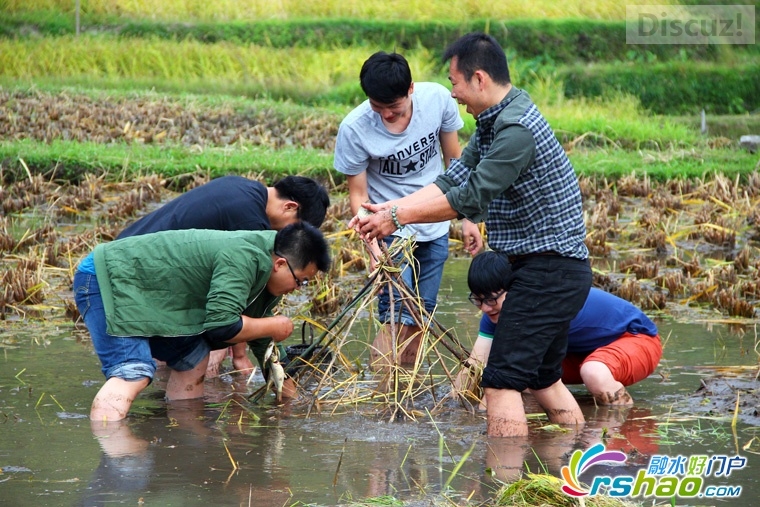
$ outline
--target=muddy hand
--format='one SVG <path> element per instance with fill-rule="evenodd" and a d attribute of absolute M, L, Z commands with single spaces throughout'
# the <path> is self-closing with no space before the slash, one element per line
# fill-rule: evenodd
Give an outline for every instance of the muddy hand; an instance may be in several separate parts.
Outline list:
<path fill-rule="evenodd" d="M 289 337 L 292 333 L 294 329 L 294 325 L 291 319 L 285 316 L 279 315 L 278 316 L 266 317 L 269 319 L 273 319 L 274 322 L 276 322 L 275 330 L 276 331 L 272 332 L 271 338 L 278 342 L 282 341 Z"/>
<path fill-rule="evenodd" d="M 360 218 L 357 216 L 351 221 L 356 223 L 354 228 L 364 240 L 369 241 L 373 239 L 381 239 L 393 233 L 397 228 L 394 224 L 389 210 L 379 210 L 372 215 Z"/>
<path fill-rule="evenodd" d="M 462 220 L 462 226 L 463 244 L 464 248 L 471 256 L 475 256 L 483 247 L 483 239 L 478 225 L 468 220 Z"/>
<path fill-rule="evenodd" d="M 357 225 L 360 220 L 375 213 L 376 211 L 381 210 L 384 205 L 380 205 L 374 204 L 368 202 L 366 203 L 362 203 L 357 211 L 357 213 L 349 222 L 348 227 L 355 229 L 358 233 Z"/>

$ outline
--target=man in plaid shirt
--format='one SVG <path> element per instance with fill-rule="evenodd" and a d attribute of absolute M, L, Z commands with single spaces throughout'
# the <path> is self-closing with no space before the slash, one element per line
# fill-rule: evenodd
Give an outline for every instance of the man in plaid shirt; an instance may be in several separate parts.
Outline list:
<path fill-rule="evenodd" d="M 481 383 L 485 393 L 489 436 L 523 436 L 528 434 L 528 427 L 520 392 L 529 387 L 552 422 L 559 424 L 581 424 L 585 421 L 576 400 L 561 381 L 561 364 L 566 352 L 569 323 L 583 306 L 591 286 L 591 278 L 579 186 L 571 164 L 553 132 L 526 92 L 511 85 L 505 53 L 494 38 L 483 33 L 469 33 L 453 43 L 444 54 L 444 61 L 450 61 L 449 74 L 453 97 L 477 119 L 477 130 L 462 154 L 434 183 L 404 198 L 380 204 L 363 206 L 376 214 L 361 218 L 355 217 L 349 224 L 367 239 L 384 237 L 408 223 L 427 223 L 457 218 L 486 223 L 489 247 L 507 256 L 512 266 L 512 274 L 504 285 L 508 290 Z M 465 248 L 479 239 L 472 236 L 465 238 Z"/>

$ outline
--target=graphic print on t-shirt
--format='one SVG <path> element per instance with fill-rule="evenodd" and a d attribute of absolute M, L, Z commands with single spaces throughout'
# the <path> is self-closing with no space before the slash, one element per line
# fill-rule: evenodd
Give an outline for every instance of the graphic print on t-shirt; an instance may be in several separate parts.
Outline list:
<path fill-rule="evenodd" d="M 440 130 L 441 129 L 437 129 L 390 156 L 381 158 L 377 161 L 379 175 L 386 177 L 402 177 L 410 173 L 414 173 L 422 169 L 432 160 L 440 160 L 440 155 L 437 142 Z"/>

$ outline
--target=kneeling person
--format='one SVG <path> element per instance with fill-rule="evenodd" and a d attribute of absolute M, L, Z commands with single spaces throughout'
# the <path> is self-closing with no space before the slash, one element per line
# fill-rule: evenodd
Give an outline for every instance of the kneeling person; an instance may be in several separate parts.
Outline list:
<path fill-rule="evenodd" d="M 93 401 L 89 418 L 95 420 L 119 420 L 125 418 L 135 397 L 152 381 L 156 367 L 152 357 L 166 362 L 171 370 L 166 392 L 169 401 L 203 396 L 203 380 L 211 350 L 242 342 L 257 343 L 263 338 L 282 341 L 292 333 L 293 323 L 286 316 L 269 316 L 279 297 L 304 286 L 317 272 L 329 269 L 330 260 L 327 243 L 319 229 L 305 223 L 295 223 L 278 231 L 222 231 L 194 229 L 162 232 L 125 238 L 97 246 L 79 265 L 74 280 L 75 301 L 90 334 L 107 380 Z"/>
<path fill-rule="evenodd" d="M 648 377 L 655 369 L 662 355 L 662 346 L 656 325 L 638 308 L 629 302 L 599 289 L 592 287 L 583 307 L 569 325 L 567 354 L 562 363 L 562 381 L 566 384 L 584 384 L 597 402 L 604 405 L 629 405 L 634 402 L 625 388 Z M 468 274 L 469 300 L 483 311 L 478 337 L 468 361 L 471 366 L 486 364 L 491 348 L 491 343 L 507 292 L 504 288 L 511 276 L 511 267 L 505 256 L 489 251 L 476 256 L 471 263 Z M 460 377 L 457 383 L 461 386 L 464 379 Z"/>

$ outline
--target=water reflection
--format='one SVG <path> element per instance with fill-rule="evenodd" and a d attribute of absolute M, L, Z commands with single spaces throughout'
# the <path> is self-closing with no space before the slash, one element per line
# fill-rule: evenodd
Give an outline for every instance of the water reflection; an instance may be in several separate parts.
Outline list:
<path fill-rule="evenodd" d="M 221 412 L 209 409 L 202 399 L 168 403 L 165 412 L 139 421 L 91 422 L 92 435 L 98 442 L 102 451 L 100 463 L 93 473 L 79 505 L 90 507 L 118 503 L 134 504 L 180 499 L 182 505 L 211 502 L 217 505 L 247 505 L 250 498 L 256 498 L 256 505 L 285 505 L 291 496 L 288 464 L 283 462 L 284 439 L 282 431 L 275 428 L 250 428 L 245 431 L 235 431 L 233 426 L 218 423 Z M 227 421 L 243 421 L 246 412 L 239 406 L 228 408 L 224 416 Z"/>
<path fill-rule="evenodd" d="M 150 480 L 154 475 L 155 454 L 148 441 L 135 436 L 126 421 L 109 422 L 93 422 L 91 424 L 93 437 L 99 442 L 102 452 L 100 462 L 88 484 L 85 495 L 79 505 L 86 507 L 103 506 L 112 503 L 114 499 L 123 500 L 129 499 L 136 504 L 143 491 L 149 490 Z"/>
<path fill-rule="evenodd" d="M 531 418 L 531 435 L 523 440 L 486 438 L 484 413 L 469 414 L 452 401 L 444 411 L 412 421 L 389 422 L 347 408 L 341 416 L 315 412 L 309 418 L 291 406 L 276 407 L 269 401 L 251 407 L 244 396 L 255 386 L 245 386 L 245 379 L 225 376 L 207 382 L 207 399 L 165 404 L 160 374 L 127 421 L 102 426 L 74 416 L 87 414 L 92 397 L 102 381 L 98 362 L 87 342 L 76 339 L 70 325 L 59 323 L 55 332 L 35 321 L 8 328 L 18 348 L 5 348 L 0 355 L 0 468 L 0 498 L 9 505 L 75 505 L 134 504 L 200 506 L 287 505 L 299 502 L 326 506 L 344 504 L 351 500 L 386 494 L 409 501 L 444 492 L 460 504 L 490 497 L 502 483 L 521 471 L 559 473 L 573 451 L 601 442 L 628 455 L 626 474 L 644 468 L 653 454 L 738 453 L 747 457 L 750 466 L 730 477 L 745 490 L 731 505 L 750 506 L 760 491 L 753 469 L 757 467 L 757 424 L 749 423 L 754 406 L 741 406 L 735 434 L 730 426 L 734 405 L 724 414 L 694 395 L 706 375 L 733 369 L 753 383 L 757 366 L 756 339 L 751 327 L 743 337 L 724 324 L 681 323 L 660 317 L 657 322 L 665 343 L 663 359 L 655 374 L 632 387 L 634 407 L 596 407 L 583 387 L 573 387 L 588 423 L 576 431 L 557 431 L 542 417 Z M 440 318 L 469 347 L 476 336 L 478 316 L 463 298 L 467 260 L 454 259 L 447 267 L 441 293 Z M 693 505 L 715 505 L 715 501 L 689 502 Z M 701 407 L 710 408 L 711 413 L 697 411 Z"/>

